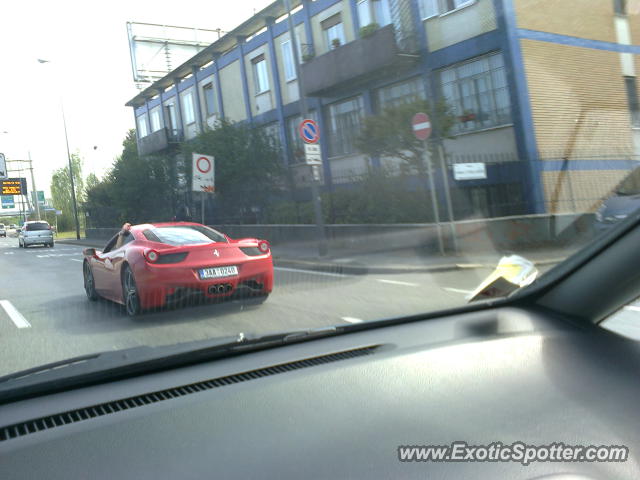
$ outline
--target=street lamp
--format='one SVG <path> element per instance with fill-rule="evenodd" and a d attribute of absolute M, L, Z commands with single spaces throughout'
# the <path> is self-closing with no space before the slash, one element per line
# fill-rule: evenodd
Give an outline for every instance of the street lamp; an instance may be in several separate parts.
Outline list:
<path fill-rule="evenodd" d="M 61 95 L 61 99 L 60 99 L 62 118 L 63 122 L 67 154 L 71 189 L 72 203 L 75 223 L 76 235 L 77 240 L 80 240 L 80 228 L 76 197 L 74 176 L 73 173 L 72 161 L 70 152 L 68 138 L 64 106 Z M 50 63 L 50 61 L 43 59 L 36 60 L 41 64 Z"/>

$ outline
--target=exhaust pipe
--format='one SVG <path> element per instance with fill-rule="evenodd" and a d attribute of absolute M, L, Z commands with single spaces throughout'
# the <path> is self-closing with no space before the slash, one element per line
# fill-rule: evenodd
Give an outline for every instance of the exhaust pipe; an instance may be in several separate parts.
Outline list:
<path fill-rule="evenodd" d="M 234 287 L 230 284 L 220 284 L 216 285 L 212 285 L 208 287 L 208 293 L 211 294 L 221 294 L 230 292 L 233 288 Z"/>

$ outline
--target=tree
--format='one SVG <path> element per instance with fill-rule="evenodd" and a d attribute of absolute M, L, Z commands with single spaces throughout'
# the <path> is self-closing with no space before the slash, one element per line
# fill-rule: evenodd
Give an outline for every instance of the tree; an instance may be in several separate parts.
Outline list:
<path fill-rule="evenodd" d="M 86 197 L 87 192 L 96 187 L 100 182 L 96 175 L 94 173 L 90 173 L 87 177 L 86 179 L 85 192 L 85 199 Z"/>
<path fill-rule="evenodd" d="M 407 172 L 414 171 L 422 176 L 426 175 L 426 166 L 423 161 L 424 151 L 424 142 L 416 138 L 411 127 L 411 119 L 417 112 L 423 112 L 429 115 L 432 123 L 441 136 L 447 138 L 456 120 L 448 104 L 443 100 L 434 103 L 424 100 L 417 100 L 413 102 L 385 108 L 382 113 L 365 118 L 361 132 L 356 141 L 356 146 L 364 153 L 370 156 L 382 156 L 398 158 L 402 161 L 402 168 Z M 430 149 L 433 145 L 433 138 L 427 142 Z"/>
<path fill-rule="evenodd" d="M 51 190 L 53 207 L 63 212 L 58 221 L 58 227 L 60 231 L 73 230 L 75 226 L 70 175 L 68 166 L 55 170 L 52 176 L 50 187 Z M 71 161 L 77 205 L 79 208 L 84 199 L 84 182 L 82 176 L 82 160 L 78 154 L 71 154 Z M 83 216 L 79 214 L 81 221 Z"/>
<path fill-rule="evenodd" d="M 87 180 L 86 202 L 84 206 L 88 213 L 92 226 L 113 226 L 123 222 L 142 223 L 156 221 L 169 220 L 175 215 L 175 198 L 177 186 L 177 177 L 174 158 L 168 155 L 161 155 L 141 157 L 137 149 L 136 132 L 132 128 L 123 141 L 123 151 L 116 159 L 111 169 L 101 182 L 90 175 Z"/>
<path fill-rule="evenodd" d="M 221 215 L 238 221 L 255 220 L 255 210 L 259 211 L 262 218 L 265 205 L 282 187 L 284 170 L 279 149 L 265 131 L 247 124 L 238 124 L 224 120 L 218 123 L 215 129 L 203 132 L 190 142 L 183 144 L 183 151 L 187 160 L 184 164 L 183 171 L 186 179 L 191 179 L 191 154 L 195 152 L 215 156 L 216 210 L 219 214 L 215 221 L 221 221 Z"/>

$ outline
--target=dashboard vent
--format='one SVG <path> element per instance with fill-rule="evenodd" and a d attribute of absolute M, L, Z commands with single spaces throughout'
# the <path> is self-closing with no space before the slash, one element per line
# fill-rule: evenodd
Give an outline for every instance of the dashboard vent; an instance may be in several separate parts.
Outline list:
<path fill-rule="evenodd" d="M 376 345 L 309 358 L 288 363 L 280 364 L 191 384 L 114 401 L 43 417 L 0 428 L 0 442 L 65 425 L 163 401 L 203 391 L 249 381 L 260 378 L 325 364 L 373 354 L 380 346 Z"/>

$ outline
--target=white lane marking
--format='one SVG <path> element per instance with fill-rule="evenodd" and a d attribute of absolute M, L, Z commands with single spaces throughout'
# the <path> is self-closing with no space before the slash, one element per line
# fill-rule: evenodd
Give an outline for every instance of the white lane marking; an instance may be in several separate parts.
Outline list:
<path fill-rule="evenodd" d="M 17 328 L 28 328 L 32 326 L 13 305 L 10 301 L 6 300 L 0 300 L 0 305 L 5 311 Z"/>
<path fill-rule="evenodd" d="M 352 317 L 341 317 L 341 319 L 347 322 L 352 323 L 362 323 L 363 321 L 364 320 Z"/>
<path fill-rule="evenodd" d="M 5 255 L 12 255 L 16 252 L 4 252 Z"/>
<path fill-rule="evenodd" d="M 297 273 L 301 273 L 319 275 L 327 276 L 344 278 L 350 275 L 339 274 L 327 272 L 316 271 L 300 269 L 289 268 L 281 267 L 274 267 L 274 270 L 277 270 Z"/>
<path fill-rule="evenodd" d="M 467 295 L 472 293 L 472 291 L 470 290 L 459 289 L 450 287 L 443 287 L 443 291 L 444 290 L 457 293 L 467 294 Z"/>
<path fill-rule="evenodd" d="M 417 287 L 420 285 L 416 283 L 415 283 L 399 281 L 394 280 L 380 279 L 376 279 L 378 282 L 396 285 L 408 286 Z"/>
<path fill-rule="evenodd" d="M 82 259 L 78 259 L 74 258 L 69 260 L 72 260 L 70 261 L 83 262 L 83 261 Z"/>
<path fill-rule="evenodd" d="M 640 311 L 640 306 L 637 306 L 629 305 L 622 308 L 625 310 L 636 311 Z"/>
<path fill-rule="evenodd" d="M 58 254 L 47 254 L 37 255 L 38 258 L 46 258 L 57 257 L 72 256 L 76 256 L 79 254 L 77 253 L 62 253 Z"/>

